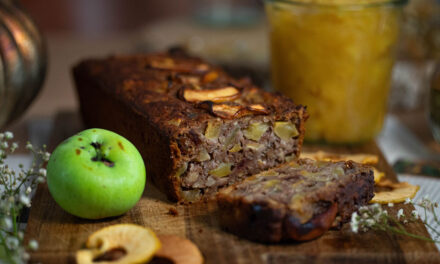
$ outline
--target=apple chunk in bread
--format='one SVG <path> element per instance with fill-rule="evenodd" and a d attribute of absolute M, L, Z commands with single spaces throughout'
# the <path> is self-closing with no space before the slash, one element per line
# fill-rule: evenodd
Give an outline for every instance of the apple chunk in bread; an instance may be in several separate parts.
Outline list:
<path fill-rule="evenodd" d="M 196 90 L 184 88 L 180 91 L 182 98 L 188 102 L 196 103 L 206 101 L 211 101 L 215 103 L 218 103 L 234 101 L 236 99 L 240 96 L 240 92 L 237 88 L 230 86 L 220 88 L 207 90 Z"/>
<path fill-rule="evenodd" d="M 47 170 L 47 181 L 50 193 L 56 202 L 69 213 L 82 218 L 97 219 L 121 215 L 133 207 L 139 200 L 145 187 L 146 175 L 144 163 L 140 154 L 134 145 L 122 136 L 110 131 L 98 128 L 85 130 L 67 139 L 58 146 L 53 153 L 48 163 Z"/>

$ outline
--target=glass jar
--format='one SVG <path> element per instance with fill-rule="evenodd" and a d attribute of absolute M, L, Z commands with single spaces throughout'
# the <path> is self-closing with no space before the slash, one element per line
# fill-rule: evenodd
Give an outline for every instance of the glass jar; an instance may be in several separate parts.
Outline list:
<path fill-rule="evenodd" d="M 296 102 L 307 106 L 310 116 L 306 126 L 306 141 L 322 141 L 330 143 L 359 143 L 373 139 L 382 128 L 390 85 L 402 8 L 407 0 L 378 1 L 370 0 L 266 0 L 266 11 L 270 25 L 271 59 L 271 74 L 274 88 L 291 97 Z"/>

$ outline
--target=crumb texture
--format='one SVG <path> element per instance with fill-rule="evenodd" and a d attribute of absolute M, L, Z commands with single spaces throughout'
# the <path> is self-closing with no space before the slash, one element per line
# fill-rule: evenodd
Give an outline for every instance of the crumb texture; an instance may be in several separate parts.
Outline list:
<path fill-rule="evenodd" d="M 260 173 L 248 178 L 242 182 L 220 191 L 218 195 L 218 201 L 221 212 L 221 223 L 227 229 L 253 240 L 268 242 L 277 242 L 283 240 L 307 240 L 320 235 L 332 226 L 336 226 L 349 220 L 351 213 L 369 201 L 373 196 L 373 189 L 374 183 L 372 171 L 369 167 L 351 162 L 335 162 L 315 161 L 308 159 L 303 159 L 285 164 L 273 169 Z M 323 232 L 314 231 L 313 235 L 306 235 L 317 229 Z M 262 230 L 261 233 L 254 230 Z"/>

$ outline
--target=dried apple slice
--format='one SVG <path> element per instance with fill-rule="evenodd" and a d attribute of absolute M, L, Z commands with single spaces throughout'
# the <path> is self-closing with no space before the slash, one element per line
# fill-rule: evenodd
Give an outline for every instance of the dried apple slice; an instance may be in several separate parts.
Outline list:
<path fill-rule="evenodd" d="M 181 96 L 185 101 L 193 103 L 197 103 L 205 101 L 211 101 L 215 103 L 230 102 L 240 97 L 240 92 L 237 88 L 230 86 L 215 89 L 203 90 L 198 90 L 190 89 L 186 87 L 181 90 Z"/>
<path fill-rule="evenodd" d="M 244 105 L 236 115 L 235 118 L 237 118 L 249 115 L 255 115 L 268 114 L 269 112 L 263 105 L 259 104 L 254 104 L 244 107 Z"/>
<path fill-rule="evenodd" d="M 207 110 L 214 115 L 220 117 L 224 119 L 231 119 L 238 118 L 249 115 L 257 114 L 267 114 L 268 112 L 264 106 L 260 105 L 254 108 L 250 107 L 246 107 L 241 105 L 221 104 L 216 104 L 211 101 L 205 101 L 198 104 L 198 107 Z"/>
<path fill-rule="evenodd" d="M 378 203 L 382 204 L 393 203 L 397 203 L 404 202 L 408 198 L 412 199 L 417 193 L 420 187 L 416 185 L 409 184 L 408 182 L 404 182 L 394 183 L 389 180 L 383 180 L 375 184 L 378 186 L 390 188 L 392 189 L 388 191 L 383 191 L 375 192 L 375 195 L 369 203 Z"/>
<path fill-rule="evenodd" d="M 209 65 L 205 64 L 192 65 L 188 64 L 178 64 L 171 58 L 164 58 L 162 59 L 154 60 L 150 62 L 148 66 L 155 69 L 161 70 L 165 70 L 184 73 L 203 73 L 209 71 L 210 68 Z"/>
<path fill-rule="evenodd" d="M 247 109 L 252 112 L 254 113 L 261 114 L 269 114 L 269 112 L 267 108 L 260 104 L 252 104 L 248 106 L 247 105 Z"/>
<path fill-rule="evenodd" d="M 214 105 L 213 108 L 213 113 L 218 116 L 221 117 L 232 119 L 233 118 L 238 118 L 249 115 L 253 115 L 268 114 L 268 111 L 263 106 L 259 105 L 259 107 L 253 108 L 249 106 L 246 107 L 242 106 L 236 106 L 222 105 L 218 104 L 220 105 Z M 228 109 L 230 111 L 224 111 Z"/>
<path fill-rule="evenodd" d="M 172 235 L 160 235 L 159 238 L 162 244 L 162 248 L 158 251 L 156 253 L 150 264 L 168 263 L 179 264 L 203 264 L 203 257 L 199 249 L 194 243 L 187 239 Z"/>
<path fill-rule="evenodd" d="M 212 107 L 212 111 L 216 116 L 221 117 L 227 119 L 231 119 L 237 117 L 237 115 L 242 109 L 242 107 L 240 106 L 234 106 L 223 104 L 219 104 L 217 105 L 213 105 Z"/>
<path fill-rule="evenodd" d="M 214 104 L 212 107 L 212 113 L 217 116 L 223 118 L 227 119 L 231 119 L 237 117 L 237 115 L 242 109 L 242 107 L 241 106 L 222 104 Z"/>
<path fill-rule="evenodd" d="M 236 117 L 238 113 L 242 110 L 243 107 L 238 105 L 219 104 L 215 104 L 211 101 L 206 101 L 199 103 L 197 106 L 208 111 L 212 114 L 216 116 L 220 117 L 224 119 L 232 119 Z"/>
<path fill-rule="evenodd" d="M 374 167 L 372 167 L 374 174 L 374 180 L 375 184 L 379 183 L 385 176 L 385 173 L 378 170 Z"/>
<path fill-rule="evenodd" d="M 152 230 L 138 225 L 130 224 L 119 224 L 103 228 L 90 235 L 86 243 L 86 249 L 79 250 L 76 254 L 76 260 L 78 264 L 90 264 L 98 262 L 103 264 L 108 263 L 118 264 L 127 263 L 147 263 L 161 247 L 161 243 Z"/>

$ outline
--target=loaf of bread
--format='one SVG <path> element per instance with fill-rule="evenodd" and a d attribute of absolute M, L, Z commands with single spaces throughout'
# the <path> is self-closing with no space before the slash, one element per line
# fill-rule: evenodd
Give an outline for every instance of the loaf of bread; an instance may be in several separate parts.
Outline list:
<path fill-rule="evenodd" d="M 373 171 L 368 167 L 350 161 L 344 162 L 333 162 L 315 161 L 308 159 L 300 159 L 263 172 L 247 178 L 243 181 L 222 190 L 217 194 L 220 213 L 220 223 L 225 229 L 251 240 L 262 242 L 277 242 L 289 240 L 303 241 L 313 239 L 321 235 L 331 227 L 339 225 L 349 220 L 353 212 L 357 211 L 359 207 L 368 203 L 373 198 L 374 182 Z"/>
<path fill-rule="evenodd" d="M 114 131 L 124 136 L 134 143 L 142 154 L 146 164 L 147 174 L 159 188 L 165 192 L 171 199 L 181 201 L 195 201 L 206 195 L 216 193 L 219 188 L 238 182 L 249 176 L 297 158 L 301 149 L 304 133 L 304 123 L 307 118 L 304 106 L 296 105 L 289 99 L 279 94 L 266 92 L 252 84 L 249 79 L 234 79 L 219 68 L 209 64 L 200 59 L 191 57 L 178 49 L 166 53 L 126 56 L 117 56 L 101 59 L 89 59 L 81 62 L 72 70 L 77 91 L 83 120 L 88 127 L 99 127 Z"/>

